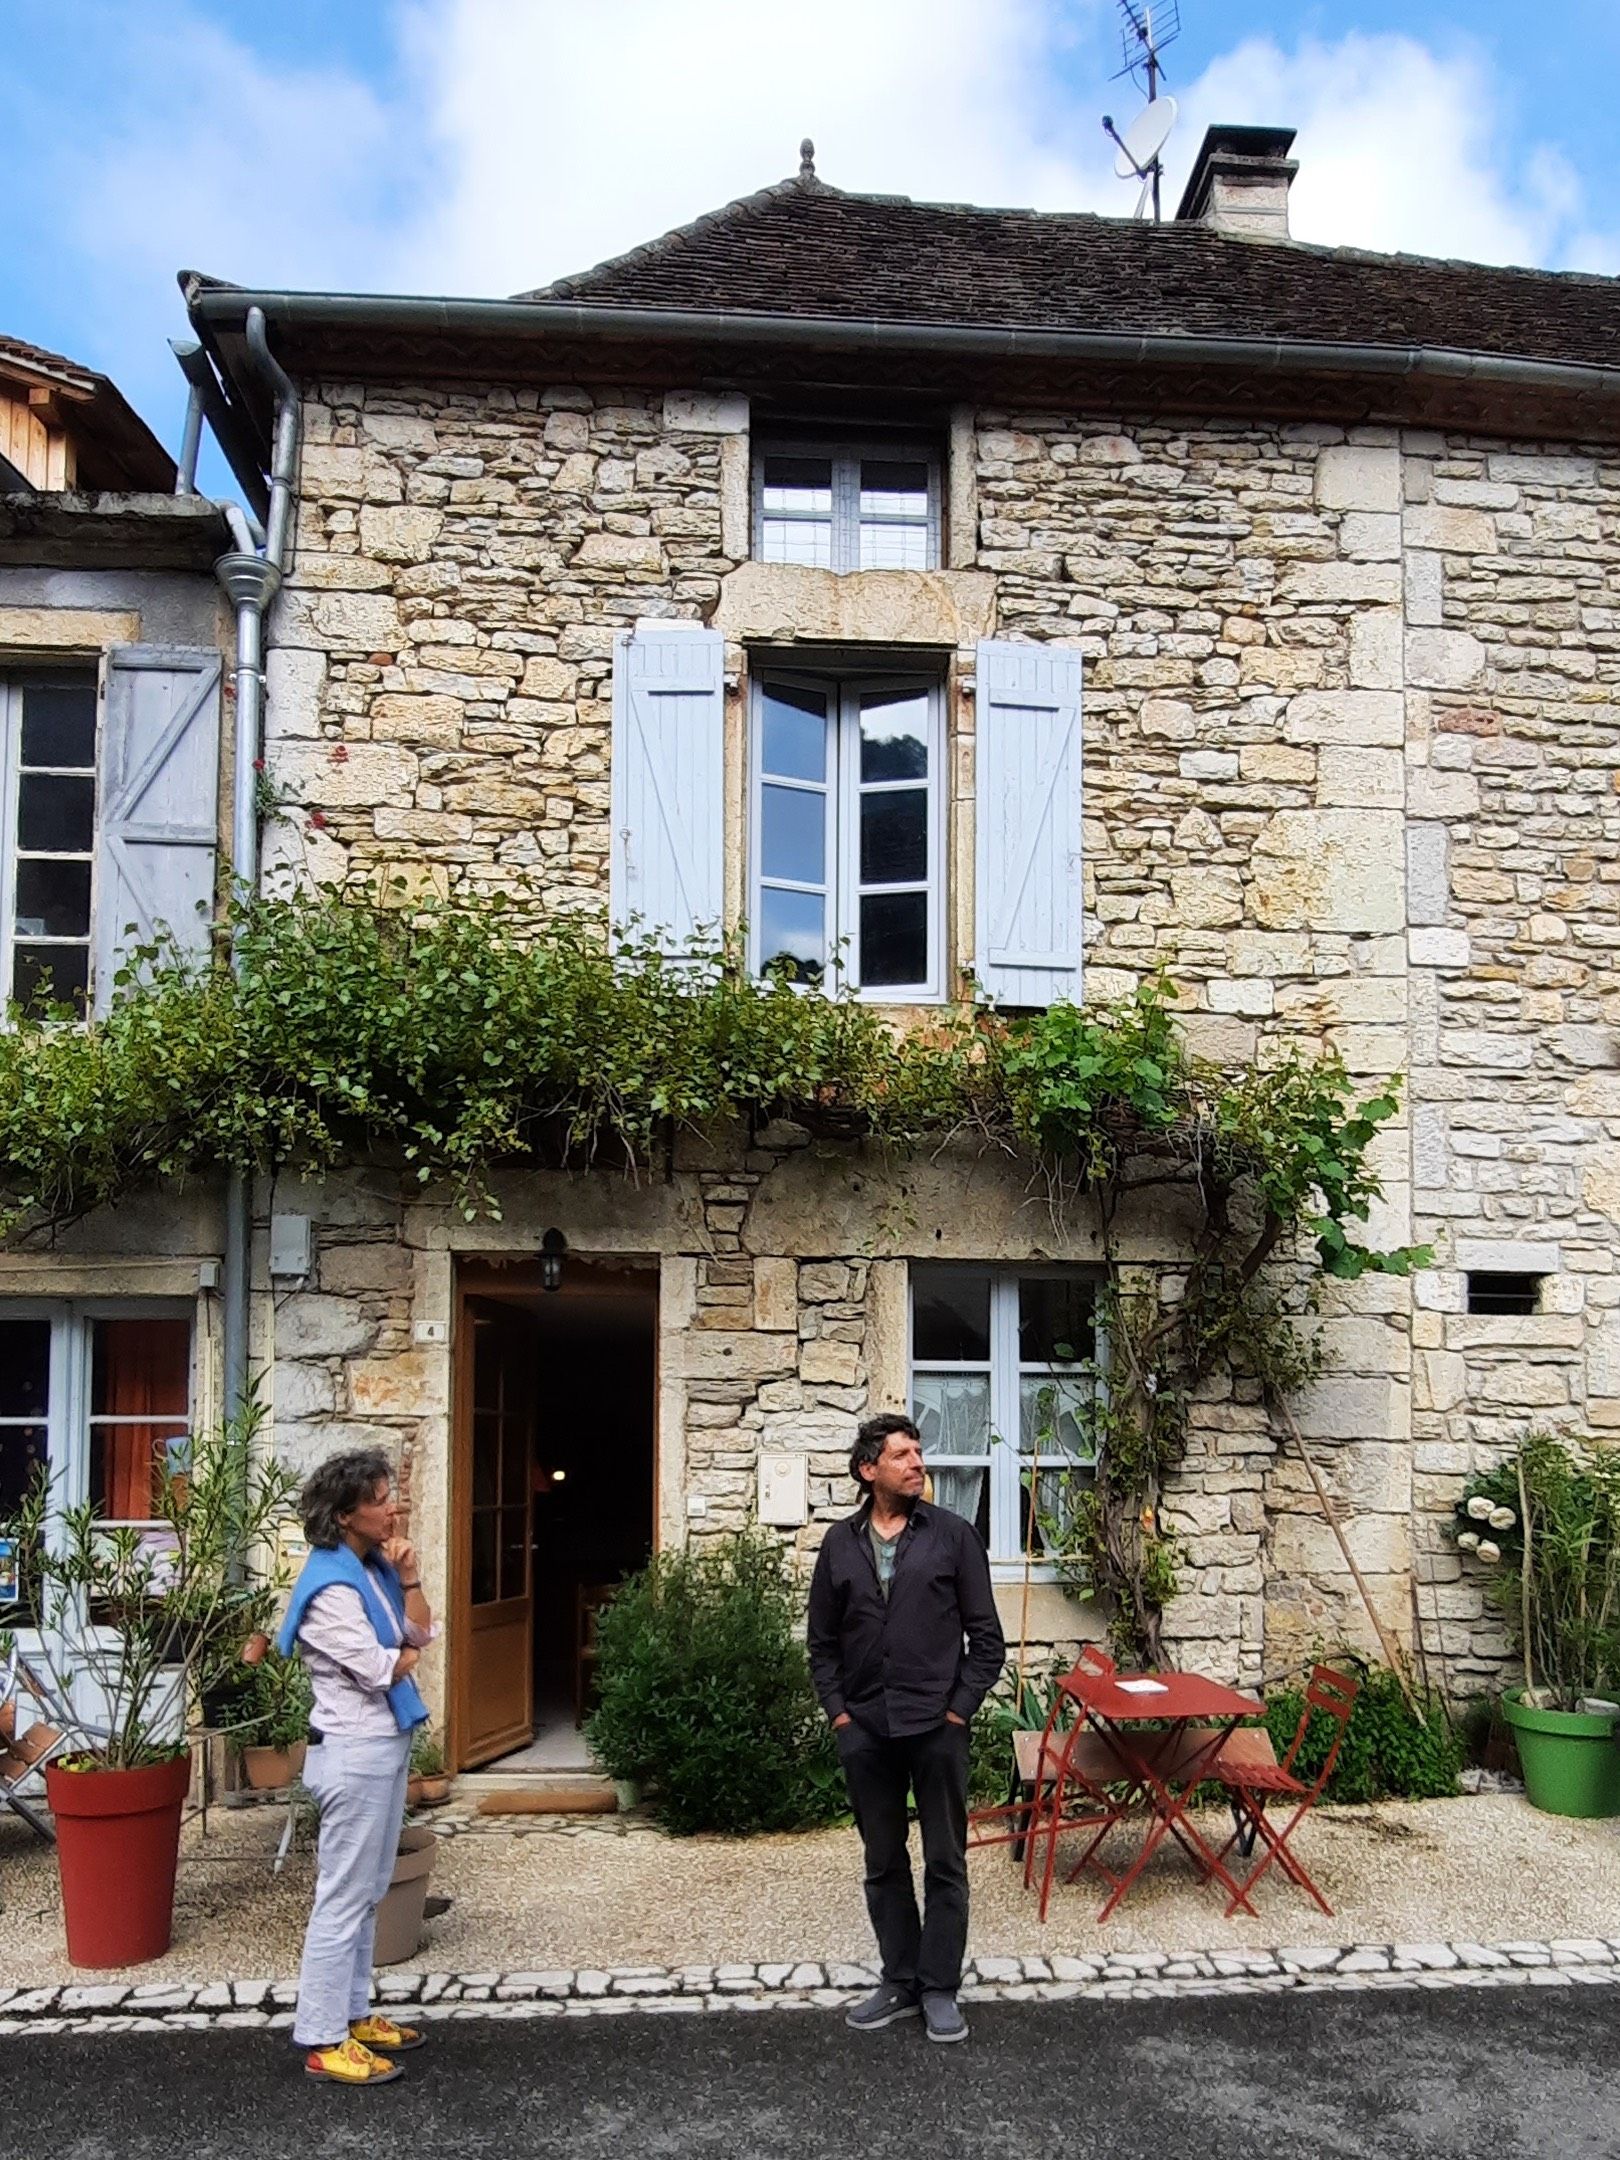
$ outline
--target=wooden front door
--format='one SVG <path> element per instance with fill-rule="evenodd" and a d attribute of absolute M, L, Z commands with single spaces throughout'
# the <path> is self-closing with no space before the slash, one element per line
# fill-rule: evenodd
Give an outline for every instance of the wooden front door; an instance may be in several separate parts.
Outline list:
<path fill-rule="evenodd" d="M 538 1351 L 534 1321 L 522 1311 L 487 1300 L 468 1298 L 462 1340 L 463 1369 L 457 1444 L 459 1474 L 458 1539 L 460 1710 L 457 1754 L 464 1769 L 525 1746 L 533 1736 L 532 1480 Z"/>

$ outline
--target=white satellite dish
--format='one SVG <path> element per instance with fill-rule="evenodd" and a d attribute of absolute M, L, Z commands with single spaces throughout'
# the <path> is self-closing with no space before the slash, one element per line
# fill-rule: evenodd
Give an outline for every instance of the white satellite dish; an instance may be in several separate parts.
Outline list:
<path fill-rule="evenodd" d="M 1119 178 L 1142 177 L 1151 170 L 1174 126 L 1178 113 L 1177 100 L 1167 94 L 1153 98 L 1118 140 L 1120 146 L 1116 155 L 1115 170 Z"/>

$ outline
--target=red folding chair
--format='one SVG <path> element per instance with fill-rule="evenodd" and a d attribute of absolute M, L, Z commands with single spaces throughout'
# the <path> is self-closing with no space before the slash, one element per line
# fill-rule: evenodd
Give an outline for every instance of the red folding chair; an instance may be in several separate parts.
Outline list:
<path fill-rule="evenodd" d="M 1321 1663 L 1312 1669 L 1300 1722 L 1280 1764 L 1268 1732 L 1263 1726 L 1239 1728 L 1231 1734 L 1206 1774 L 1228 1789 L 1236 1828 L 1219 1856 L 1223 1863 L 1236 1846 L 1247 1855 L 1257 1841 L 1266 1848 L 1227 1910 L 1230 1919 L 1274 1861 L 1330 1917 L 1333 1911 L 1290 1846 L 1292 1838 L 1325 1787 L 1336 1765 L 1361 1683 L 1355 1677 Z M 1322 1766 L 1310 1784 L 1293 1775 L 1293 1767 L 1313 1715 L 1318 1711 L 1332 1720 L 1337 1728 Z M 1285 1826 L 1279 1832 L 1266 1811 L 1270 1801 L 1297 1802 Z"/>

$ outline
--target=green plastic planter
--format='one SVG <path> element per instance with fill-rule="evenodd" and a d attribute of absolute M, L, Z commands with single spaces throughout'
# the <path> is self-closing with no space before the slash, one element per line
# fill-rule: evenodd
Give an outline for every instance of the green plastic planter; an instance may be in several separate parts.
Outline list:
<path fill-rule="evenodd" d="M 1565 1817 L 1598 1818 L 1620 1815 L 1620 1745 L 1616 1744 L 1614 1718 L 1608 1714 L 1584 1714 L 1526 1707 L 1516 1694 L 1507 1694 L 1502 1701 L 1503 1715 L 1514 1733 L 1529 1800 L 1538 1809 Z"/>

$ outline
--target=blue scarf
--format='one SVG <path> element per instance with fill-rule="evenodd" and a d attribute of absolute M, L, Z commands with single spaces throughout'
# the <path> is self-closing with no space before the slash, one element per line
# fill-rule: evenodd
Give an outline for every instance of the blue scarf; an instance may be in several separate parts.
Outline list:
<path fill-rule="evenodd" d="M 309 1602 L 322 1590 L 339 1584 L 358 1590 L 380 1645 L 393 1648 L 395 1639 L 388 1629 L 384 1597 L 397 1625 L 399 1640 L 403 1644 L 404 1594 L 396 1569 L 378 1554 L 365 1564 L 346 1542 L 334 1548 L 312 1548 L 296 1583 L 276 1641 L 282 1657 L 291 1656 Z M 387 1698 L 399 1731 L 407 1732 L 428 1721 L 429 1712 L 413 1679 L 409 1674 L 388 1687 Z"/>

